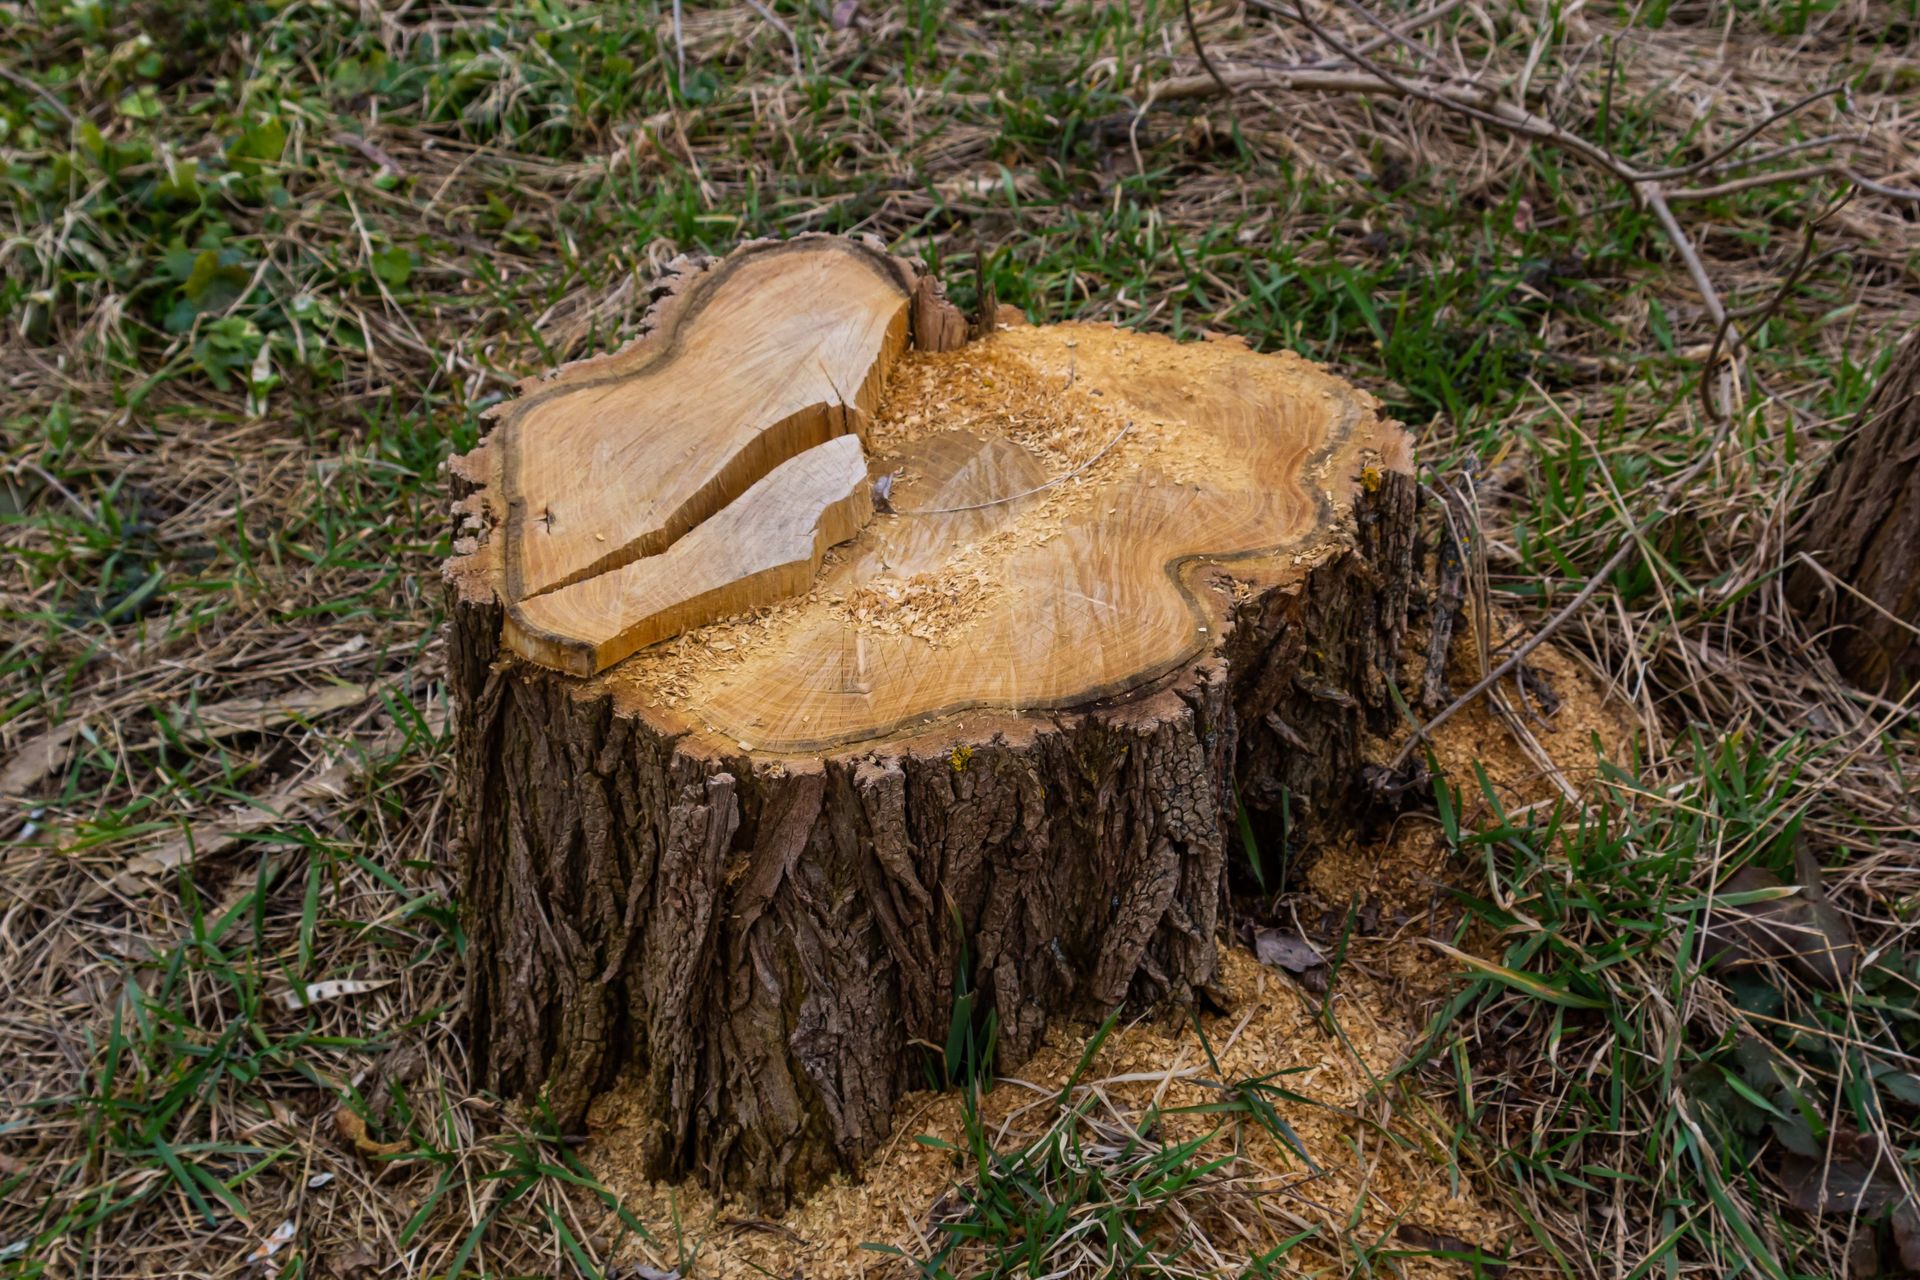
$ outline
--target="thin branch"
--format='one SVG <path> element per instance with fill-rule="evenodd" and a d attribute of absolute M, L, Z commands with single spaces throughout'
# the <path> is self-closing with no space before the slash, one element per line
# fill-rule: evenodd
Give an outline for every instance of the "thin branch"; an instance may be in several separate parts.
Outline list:
<path fill-rule="evenodd" d="M 795 76 L 804 77 L 804 65 L 800 45 L 793 29 L 758 0 L 747 0 L 748 5 L 767 22 L 785 37 L 790 47 Z"/>
<path fill-rule="evenodd" d="M 1659 222 L 1674 246 L 1701 296 L 1710 318 L 1718 325 L 1725 325 L 1726 312 L 1717 290 L 1710 279 L 1691 239 L 1675 218 L 1663 189 L 1656 183 L 1648 183 L 1640 188 L 1641 197 Z"/>
<path fill-rule="evenodd" d="M 676 93 L 684 96 L 685 56 L 682 5 L 682 0 L 672 0 L 671 9 L 671 26 L 675 48 L 677 76 Z"/>
<path fill-rule="evenodd" d="M 26 76 L 19 73 L 4 65 L 0 65 L 0 76 L 19 87 L 40 97 L 71 126 L 77 123 L 75 115 L 50 89 Z"/>
<path fill-rule="evenodd" d="M 1920 202 L 1920 190 L 1909 188 L 1896 187 L 1866 178 L 1848 167 L 1838 166 L 1837 172 L 1851 182 L 1868 192 L 1887 198 L 1908 202 Z"/>
<path fill-rule="evenodd" d="M 1666 513 L 1660 510 L 1637 526 L 1575 597 L 1505 660 L 1469 689 L 1411 733 L 1389 763 L 1389 770 L 1403 766 L 1418 744 L 1443 724 L 1518 668 L 1527 656 L 1541 645 L 1577 613 L 1639 545 L 1638 538 Z"/>
<path fill-rule="evenodd" d="M 1191 0 L 1182 0 L 1185 23 L 1195 54 L 1208 75 L 1223 94 L 1231 96 L 1233 91 L 1221 77 L 1219 72 L 1209 58 L 1196 23 Z"/>
<path fill-rule="evenodd" d="M 1814 91 L 1779 109 L 1743 131 L 1730 142 L 1701 160 L 1683 166 L 1646 172 L 1645 177 L 1651 180 L 1664 180 L 1690 176 L 1711 168 L 1772 125 L 1823 99 L 1845 91 L 1846 85 L 1842 83 Z"/>
<path fill-rule="evenodd" d="M 1686 188 L 1666 193 L 1666 198 L 1673 202 L 1691 202 L 1713 199 L 1751 189 L 1773 185 L 1799 183 L 1822 177 L 1843 177 L 1844 173 L 1839 166 L 1829 163 L 1756 174 L 1707 187 Z"/>
<path fill-rule="evenodd" d="M 1348 7 L 1381 33 L 1374 38 L 1384 43 L 1395 43 L 1420 60 L 1433 60 L 1438 55 L 1432 50 L 1411 40 L 1408 35 L 1389 25 L 1355 0 L 1342 0 Z M 1356 51 L 1362 55 L 1372 52 L 1366 45 L 1356 46 Z"/>
<path fill-rule="evenodd" d="M 1387 27 L 1385 33 L 1371 37 L 1354 47 L 1361 53 L 1369 53 L 1414 33 L 1443 19 L 1462 7 L 1466 0 L 1445 0 L 1445 2 L 1417 14 L 1398 25 Z M 1272 72 L 1281 72 L 1336 69 L 1342 65 L 1344 59 L 1330 58 L 1308 63 L 1280 63 L 1257 59 L 1231 59 L 1235 66 L 1257 68 Z"/>
<path fill-rule="evenodd" d="M 1654 510 L 1634 524 L 1610 557 L 1574 597 L 1504 660 L 1471 688 L 1423 724 L 1416 727 L 1389 762 L 1389 770 L 1402 767 L 1421 741 L 1427 739 L 1432 732 L 1520 667 L 1525 658 L 1568 623 L 1626 561 L 1630 554 L 1641 546 L 1643 537 L 1672 513 L 1671 495 L 1684 491 L 1711 461 L 1731 432 L 1735 419 L 1730 413 L 1723 417 L 1713 439 L 1683 471 L 1657 488 L 1659 494 Z"/>

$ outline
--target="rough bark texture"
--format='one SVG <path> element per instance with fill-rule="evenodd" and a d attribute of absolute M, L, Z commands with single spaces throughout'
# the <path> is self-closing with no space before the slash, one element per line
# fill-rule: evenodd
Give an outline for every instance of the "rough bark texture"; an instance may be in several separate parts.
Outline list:
<path fill-rule="evenodd" d="M 1826 638 L 1835 662 L 1848 677 L 1865 688 L 1901 692 L 1920 676 L 1920 646 L 1913 629 L 1920 624 L 1920 338 L 1910 337 L 1864 409 L 1853 433 L 1837 447 L 1821 475 L 1797 536 L 1796 549 L 1819 563 L 1825 574 L 1800 564 L 1788 577 L 1788 598 Z"/>
<path fill-rule="evenodd" d="M 562 1127 L 580 1127 L 592 1098 L 624 1073 L 655 1118 L 643 1154 L 658 1176 L 692 1175 L 774 1207 L 867 1156 L 888 1137 L 895 1099 L 925 1082 L 926 1044 L 946 1042 L 957 974 L 998 1016 L 1000 1066 L 1015 1067 L 1035 1050 L 1050 1015 L 1101 1015 L 1123 1002 L 1183 1002 L 1212 977 L 1230 859 L 1234 789 L 1253 810 L 1287 809 L 1296 828 L 1335 831 L 1356 807 L 1362 735 L 1386 727 L 1411 571 L 1414 482 L 1388 471 L 1355 504 L 1355 543 L 1288 585 L 1233 589 L 1228 568 L 1213 581 L 1229 623 L 1202 658 L 1130 696 L 1069 712 L 963 715 L 929 733 L 807 759 L 759 757 L 642 709 L 577 695 L 576 682 L 501 654 L 499 607 L 454 592 L 452 637 L 464 922 L 469 942 L 468 1035 L 484 1085 L 509 1098 L 543 1099 Z"/>

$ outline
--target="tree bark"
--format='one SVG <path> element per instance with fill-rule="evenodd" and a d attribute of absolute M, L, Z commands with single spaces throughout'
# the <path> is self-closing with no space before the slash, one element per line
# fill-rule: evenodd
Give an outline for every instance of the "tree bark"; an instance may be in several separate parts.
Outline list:
<path fill-rule="evenodd" d="M 1175 662 L 1058 702 L 945 704 L 849 737 L 752 743 L 709 702 L 627 674 L 658 647 L 591 679 L 558 671 L 503 643 L 510 601 L 486 545 L 505 516 L 486 497 L 499 465 L 475 461 L 499 440 L 452 466 L 464 555 L 449 566 L 463 922 L 469 939 L 465 1031 L 483 1084 L 503 1096 L 543 1104 L 563 1129 L 578 1129 L 596 1095 L 623 1079 L 651 1113 L 643 1157 L 658 1177 L 691 1176 L 775 1210 L 839 1170 L 855 1170 L 889 1135 L 895 1101 L 930 1081 L 962 988 L 997 1020 L 999 1067 L 1014 1068 L 1037 1048 L 1049 1018 L 1184 1003 L 1213 977 L 1230 867 L 1239 853 L 1233 806 L 1287 813 L 1296 829 L 1333 834 L 1356 814 L 1363 740 L 1393 719 L 1390 688 L 1404 628 L 1416 493 L 1404 434 L 1366 410 L 1345 415 L 1312 480 L 1323 528 L 1311 543 L 1154 566 L 1159 590 L 1178 585 L 1205 626 Z M 921 350 L 952 349 L 958 323 L 943 311 L 927 324 L 922 285 L 905 280 Z M 1272 360 L 1237 348 L 1202 353 L 1243 380 Z M 883 515 L 826 574 L 859 574 L 857 549 L 909 514 Z M 1096 360 L 1092 325 L 1065 346 Z M 1189 350 L 1155 339 L 1145 349 L 1157 359 Z M 910 453 L 904 485 L 935 464 Z M 964 642 L 927 661 L 969 661 Z M 1021 554 L 1040 556 L 1060 540 L 1050 534 Z M 911 653 L 919 641 L 874 635 Z M 795 609 L 841 607 L 833 595 Z"/>
<path fill-rule="evenodd" d="M 1920 627 L 1920 339 L 1910 336 L 1862 411 L 1852 432 L 1834 449 L 1814 487 L 1793 546 L 1820 566 L 1796 565 L 1787 577 L 1787 598 L 1823 636 L 1838 668 L 1858 685 L 1900 696 L 1920 674 L 1920 648 L 1914 628 Z"/>

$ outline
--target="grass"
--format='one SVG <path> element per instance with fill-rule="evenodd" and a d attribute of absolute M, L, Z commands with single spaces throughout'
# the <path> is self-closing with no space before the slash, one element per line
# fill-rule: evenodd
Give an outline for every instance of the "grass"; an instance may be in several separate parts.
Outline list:
<path fill-rule="evenodd" d="M 449 550 L 440 465 L 518 378 L 620 342 L 645 308 L 647 279 L 674 254 L 807 230 L 871 232 L 936 264 L 964 306 L 984 284 L 1037 319 L 1096 318 L 1188 336 L 1221 329 L 1333 363 L 1413 427 L 1431 491 L 1453 489 L 1478 526 L 1487 599 L 1540 618 L 1610 556 L 1639 497 L 1714 438 L 1694 384 L 1713 326 L 1651 217 L 1557 151 L 1525 148 L 1416 105 L 1269 93 L 1148 104 L 1155 84 L 1196 71 L 1179 5 L 856 5 L 851 26 L 816 5 L 687 9 L 563 0 L 492 7 L 12 0 L 0 4 L 0 370 L 0 740 L 7 756 L 62 724 L 82 728 L 0 815 L 0 1275 L 232 1274 L 286 1220 L 299 1228 L 263 1267 L 278 1274 L 604 1274 L 623 1248 L 666 1270 L 688 1263 L 677 1228 L 617 1213 L 561 1135 L 472 1093 L 453 1026 L 461 940 L 447 863 L 437 563 Z M 1564 638 L 1642 717 L 1643 747 L 1585 807 L 1518 812 L 1465 777 L 1436 799 L 1458 867 L 1463 949 L 1481 958 L 1387 1089 L 1450 1096 L 1451 1148 L 1531 1225 L 1518 1266 L 1552 1274 L 1836 1274 L 1897 1228 L 1797 1206 L 1791 1161 L 1884 1134 L 1902 1172 L 1916 1138 L 1910 721 L 1837 679 L 1775 591 L 1794 500 L 1920 310 L 1920 239 L 1909 209 L 1867 196 L 1822 222 L 1819 257 L 1751 336 L 1744 410 L 1715 463 Z M 1664 0 L 1659 5 L 1458 10 L 1424 33 L 1509 78 L 1536 52 L 1538 108 L 1648 165 L 1686 162 L 1811 84 L 1846 81 L 1854 92 L 1778 127 L 1774 142 L 1861 131 L 1863 163 L 1913 182 L 1913 3 Z M 1010 1147 L 970 1132 L 968 1191 L 931 1274 L 1200 1268 L 1147 1223 L 1222 1193 L 1205 1148 L 1143 1138 L 1155 1117 L 1103 1113 L 1078 1086 Z M 1795 839 L 1811 846 L 1874 963 L 1853 991 L 1820 992 L 1780 975 L 1734 979 L 1705 962 L 1699 939 L 1713 888 L 1748 861 L 1786 872 Z M 1839 189 L 1828 181 L 1743 191 L 1687 211 L 1729 307 L 1767 306 Z M 230 737 L 201 735 L 165 709 L 345 682 L 372 688 L 364 703 Z M 1245 8 L 1196 6 L 1211 55 L 1230 64 L 1321 57 L 1310 35 Z M 188 835 L 215 852 L 127 879 L 136 855 Z M 1220 1126 L 1267 1124 L 1256 1083 L 1225 1091 Z M 286 994 L 334 978 L 383 985 L 302 1006 Z M 1349 1252 L 1354 1274 L 1394 1274 L 1403 1246 Z M 1127 1205 L 1071 1239 L 1060 1205 Z M 364 1120 L 375 1156 L 340 1138 L 341 1109 Z M 275 817 L 217 841 L 234 814 L 269 804 Z M 1284 1275 L 1285 1252 L 1237 1268 Z"/>

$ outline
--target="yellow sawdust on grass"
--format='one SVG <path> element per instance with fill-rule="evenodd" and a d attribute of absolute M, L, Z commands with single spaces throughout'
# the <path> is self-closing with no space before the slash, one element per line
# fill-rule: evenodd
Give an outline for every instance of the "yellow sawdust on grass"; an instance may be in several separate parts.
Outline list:
<path fill-rule="evenodd" d="M 1500 688 L 1517 721 L 1538 741 L 1546 759 L 1535 758 L 1517 744 L 1514 730 L 1487 698 L 1478 699 L 1453 718 L 1431 744 L 1440 767 L 1464 793 L 1469 806 L 1485 803 L 1473 765 L 1478 762 L 1504 809 L 1549 802 L 1563 794 L 1551 775 L 1557 772 L 1575 792 L 1586 792 L 1597 779 L 1600 760 L 1624 761 L 1636 724 L 1625 705 L 1604 697 L 1593 676 L 1570 655 L 1549 642 L 1528 656 L 1526 665 L 1543 678 L 1561 703 L 1551 716 L 1545 715 L 1539 696 L 1519 697 L 1509 679 Z M 1460 620 L 1449 655 L 1449 683 L 1456 694 L 1469 688 L 1485 674 L 1475 655 L 1470 607 Z M 1495 612 L 1490 632 L 1495 642 L 1525 639 L 1526 631 L 1511 617 Z M 1406 673 L 1407 682 L 1417 679 L 1417 672 Z M 1510 649 L 1500 649 L 1495 662 Z"/>
<path fill-rule="evenodd" d="M 1142 1019 L 1119 1028 L 1108 1039 L 1081 1078 L 1123 1117 L 1134 1118 L 1157 1103 L 1163 1111 L 1218 1102 L 1222 1094 L 1202 1080 L 1240 1081 L 1284 1072 L 1275 1083 L 1318 1104 L 1276 1103 L 1318 1168 L 1317 1174 L 1255 1123 L 1228 1124 L 1195 1159 L 1238 1155 L 1228 1177 L 1190 1210 L 1218 1215 L 1208 1226 L 1223 1252 L 1258 1253 L 1317 1224 L 1329 1240 L 1338 1239 L 1358 1208 L 1360 1237 L 1390 1236 L 1403 1221 L 1497 1250 L 1512 1233 L 1512 1224 L 1433 1156 L 1441 1138 L 1416 1120 L 1388 1122 L 1401 1137 L 1425 1128 L 1425 1140 L 1406 1147 L 1377 1133 L 1371 1121 L 1382 1109 L 1366 1099 L 1372 1080 L 1392 1070 L 1416 1041 L 1418 1026 L 1406 1013 L 1443 984 L 1440 962 L 1406 951 L 1416 963 L 1385 964 L 1362 973 L 1363 955 L 1343 975 L 1332 1011 L 1339 1033 L 1320 1023 L 1318 998 L 1236 948 L 1223 954 L 1220 988 L 1231 1011 L 1202 1018 L 1221 1071 L 1218 1076 L 1191 1028 Z M 720 1203 L 690 1183 L 673 1189 L 649 1182 L 621 1163 L 621 1128 L 598 1132 L 587 1156 L 591 1167 L 645 1223 L 678 1219 L 701 1248 L 692 1275 L 724 1278 L 800 1272 L 809 1277 L 910 1275 L 896 1259 L 863 1246 L 884 1243 L 924 1257 L 940 1243 L 929 1216 L 967 1172 L 951 1153 L 915 1140 L 920 1135 L 964 1146 L 963 1106 L 957 1094 L 916 1093 L 902 1100 L 893 1141 L 869 1164 L 863 1180 L 839 1179 L 802 1202 L 777 1224 L 764 1224 L 746 1207 Z M 1054 1027 L 1041 1051 L 984 1096 L 981 1112 L 989 1133 L 1006 1129 L 1003 1144 L 1055 1117 L 1054 1096 L 1081 1061 L 1086 1027 Z M 1219 1116 L 1171 1114 L 1162 1118 L 1160 1138 L 1168 1144 L 1196 1137 L 1217 1127 Z M 1289 1265 L 1336 1262 L 1339 1248 L 1308 1241 Z M 1369 1121 L 1346 1114 L 1363 1108 Z"/>

